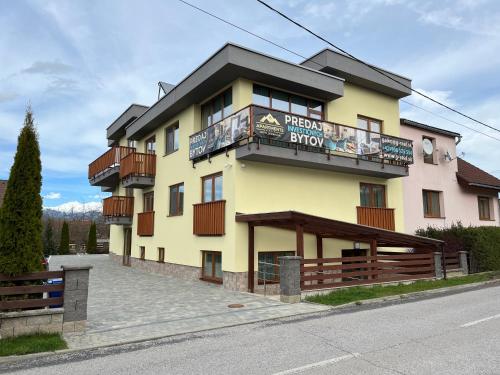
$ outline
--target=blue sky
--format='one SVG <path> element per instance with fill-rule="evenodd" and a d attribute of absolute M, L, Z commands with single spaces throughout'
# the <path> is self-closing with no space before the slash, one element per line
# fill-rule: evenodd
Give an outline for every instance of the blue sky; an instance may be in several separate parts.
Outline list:
<path fill-rule="evenodd" d="M 0 18 L 0 178 L 6 178 L 12 163 L 18 132 L 23 120 L 26 104 L 31 103 L 39 131 L 42 154 L 44 205 L 56 206 L 69 202 L 98 202 L 102 196 L 98 188 L 89 187 L 87 180 L 87 164 L 106 150 L 105 129 L 131 102 L 151 105 L 157 97 L 157 81 L 177 83 L 226 42 L 231 41 L 292 61 L 301 62 L 299 58 L 209 17 L 175 0 L 123 1 L 74 0 L 70 1 L 4 1 Z M 412 78 L 413 86 L 495 127 L 500 128 L 500 2 L 493 0 L 416 1 L 410 0 L 348 0 L 344 1 L 270 0 L 272 4 L 359 57 L 373 64 Z M 325 47 L 323 43 L 283 20 L 253 0 L 227 1 L 190 0 L 195 4 L 265 37 L 307 56 Z M 465 152 L 465 159 L 500 177 L 500 142 L 481 135 L 402 103 L 402 116 L 459 132 L 464 136 L 458 152 Z M 480 130 L 500 139 L 500 135 L 440 108 L 418 97 L 405 99 L 440 115 Z"/>

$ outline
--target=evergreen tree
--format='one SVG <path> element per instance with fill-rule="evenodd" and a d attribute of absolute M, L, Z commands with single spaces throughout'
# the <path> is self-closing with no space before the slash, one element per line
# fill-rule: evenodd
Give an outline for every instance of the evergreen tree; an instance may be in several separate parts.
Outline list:
<path fill-rule="evenodd" d="M 42 181 L 41 170 L 40 152 L 37 133 L 33 121 L 33 114 L 29 106 L 26 113 L 23 127 L 18 138 L 18 143 L 13 165 L 11 169 L 4 198 L 3 206 L 0 212 L 0 273 L 13 275 L 42 270 L 43 245 L 42 236 L 43 229 L 42 222 L 42 199 L 40 194 Z"/>
<path fill-rule="evenodd" d="M 87 253 L 92 254 L 98 253 L 97 252 L 97 239 L 96 226 L 95 222 L 92 222 L 90 226 L 87 244 L 87 250 L 86 248 Z"/>
<path fill-rule="evenodd" d="M 59 254 L 62 255 L 69 254 L 69 244 L 70 240 L 69 235 L 69 229 L 68 222 L 64 221 L 62 226 L 60 243 L 59 248 Z"/>
<path fill-rule="evenodd" d="M 55 255 L 57 254 L 57 250 L 53 237 L 53 231 L 52 220 L 48 219 L 46 223 L 44 234 L 43 243 L 44 241 L 44 255 L 47 256 L 51 255 Z"/>

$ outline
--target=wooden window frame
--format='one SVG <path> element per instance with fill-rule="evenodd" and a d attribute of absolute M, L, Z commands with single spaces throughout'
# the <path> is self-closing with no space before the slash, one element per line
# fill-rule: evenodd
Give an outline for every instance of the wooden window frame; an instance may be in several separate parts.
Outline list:
<path fill-rule="evenodd" d="M 358 114 L 357 117 L 357 119 L 361 119 L 367 121 L 367 126 L 368 124 L 366 131 L 368 131 L 372 133 L 383 134 L 384 122 L 383 120 Z M 371 123 L 376 121 L 380 123 L 380 131 L 378 132 L 371 130 Z M 362 130 L 366 130 L 364 129 L 359 129 Z"/>
<path fill-rule="evenodd" d="M 154 191 L 152 191 L 143 194 L 143 213 L 146 212 L 154 212 Z M 146 205 L 146 201 L 151 195 L 152 197 L 152 209 L 150 210 L 145 211 Z"/>
<path fill-rule="evenodd" d="M 221 273 L 222 271 L 222 252 L 218 251 L 206 250 L 202 250 L 202 261 L 201 278 L 199 279 L 206 281 L 214 283 L 221 284 L 223 283 L 223 278 L 215 277 L 215 255 L 216 255 L 220 254 L 221 258 Z M 207 276 L 204 274 L 205 270 L 205 255 L 208 253 L 212 253 L 213 258 L 212 267 L 212 276 Z"/>
<path fill-rule="evenodd" d="M 158 247 L 158 258 L 157 262 L 160 263 L 165 263 L 165 248 L 163 247 Z"/>
<path fill-rule="evenodd" d="M 367 183 L 361 182 L 360 185 L 360 207 L 377 208 L 387 208 L 387 189 L 386 185 L 380 184 Z M 382 187 L 383 189 L 383 207 L 379 207 L 375 206 L 374 201 L 375 201 L 373 191 L 373 187 Z M 370 201 L 368 206 L 363 206 L 361 200 L 361 195 L 362 187 L 365 187 L 364 186 L 369 188 L 369 199 Z"/>
<path fill-rule="evenodd" d="M 478 196 L 478 203 L 479 219 L 482 221 L 490 221 L 494 220 L 491 216 L 490 197 L 484 196 Z M 485 217 L 481 216 L 481 201 L 486 201 L 488 213 L 488 217 Z"/>
<path fill-rule="evenodd" d="M 257 271 L 258 285 L 262 285 L 264 284 L 264 280 L 260 278 L 259 261 L 258 259 L 260 254 L 272 254 L 273 256 L 273 263 L 276 264 L 273 268 L 273 273 L 274 279 L 272 280 L 267 280 L 266 278 L 266 284 L 276 284 L 280 282 L 279 277 L 279 270 L 280 272 L 278 258 L 282 256 L 286 256 L 285 254 L 289 253 L 293 253 L 293 255 L 295 255 L 295 251 L 289 250 L 291 251 L 266 251 L 258 252 L 257 259 L 258 262 L 257 267 Z"/>
<path fill-rule="evenodd" d="M 432 155 L 428 156 L 432 159 L 430 161 L 427 159 L 425 153 L 423 155 L 423 159 L 425 164 L 436 165 L 437 165 L 436 161 L 435 160 L 435 152 L 436 140 L 435 138 L 423 135 L 422 137 L 422 141 L 425 139 L 429 139 L 431 142 L 433 146 L 433 151 Z"/>
<path fill-rule="evenodd" d="M 439 211 L 438 215 L 430 215 L 426 213 L 426 209 L 424 207 L 424 217 L 427 218 L 438 218 L 442 219 L 443 217 L 441 211 L 441 196 L 442 192 L 440 191 L 424 189 L 423 188 L 422 193 L 428 194 L 427 198 L 427 202 L 431 203 L 427 205 L 428 207 L 426 208 L 432 207 L 432 199 L 428 199 L 433 195 L 428 193 L 437 193 L 438 195 L 438 201 Z M 422 194 L 422 199 L 424 199 L 423 196 Z"/>
<path fill-rule="evenodd" d="M 180 207 L 180 194 L 179 187 L 184 187 L 184 183 L 182 181 L 181 183 L 175 184 L 170 186 L 169 189 L 169 217 L 178 216 L 182 216 L 183 214 L 183 208 L 181 212 Z M 176 197 L 176 204 L 175 211 L 176 212 L 172 213 L 172 207 L 170 206 L 171 202 L 172 189 L 175 189 L 173 188 L 177 188 Z"/>
<path fill-rule="evenodd" d="M 179 147 L 175 149 L 175 131 L 180 129 L 179 125 L 179 121 L 165 128 L 165 156 L 173 153 L 179 150 Z M 169 146 L 168 139 L 169 133 L 173 133 L 174 141 L 172 150 L 169 150 Z"/>
<path fill-rule="evenodd" d="M 144 147 L 145 147 L 145 153 L 148 154 L 156 154 L 156 135 L 154 135 L 146 139 Z M 155 145 L 155 149 L 154 151 L 150 150 L 148 150 L 148 144 L 151 144 L 149 143 L 154 143 Z"/>
<path fill-rule="evenodd" d="M 140 254 L 140 259 L 141 261 L 145 261 L 145 246 L 139 246 Z"/>
<path fill-rule="evenodd" d="M 209 203 L 205 201 L 205 194 L 204 188 L 205 184 L 205 180 L 212 179 L 212 190 L 211 194 L 212 200 L 208 202 L 214 202 L 219 201 L 224 199 L 216 200 L 215 199 L 215 179 L 219 176 L 223 178 L 223 172 L 218 172 L 213 174 L 212 174 L 201 177 L 202 181 L 201 191 L 202 199 L 202 203 Z"/>
<path fill-rule="evenodd" d="M 210 121 L 207 121 L 207 126 L 203 128 L 203 117 L 201 123 L 202 125 L 202 129 L 205 129 L 221 121 L 230 115 L 225 113 L 225 106 L 226 108 L 224 97 L 227 91 L 231 91 L 231 106 L 233 106 L 233 97 L 232 86 L 214 96 L 202 104 L 200 106 L 200 110 L 202 117 L 203 115 L 203 108 L 208 105 L 210 109 L 210 116 L 209 114 Z M 221 119 L 215 123 L 213 122 L 214 106 L 213 107 L 215 100 L 220 97 L 222 105 L 221 114 Z M 235 111 L 231 110 L 231 114 Z"/>

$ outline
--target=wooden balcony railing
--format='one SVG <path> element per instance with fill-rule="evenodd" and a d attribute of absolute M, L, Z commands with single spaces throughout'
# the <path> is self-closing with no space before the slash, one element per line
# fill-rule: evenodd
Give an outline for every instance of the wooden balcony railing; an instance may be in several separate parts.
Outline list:
<path fill-rule="evenodd" d="M 120 178 L 125 178 L 129 176 L 155 177 L 156 171 L 156 155 L 152 154 L 141 153 L 133 152 L 121 159 L 120 166 Z"/>
<path fill-rule="evenodd" d="M 390 230 L 395 231 L 395 226 L 394 209 L 390 208 L 361 207 L 359 205 L 357 208 L 357 220 L 358 224 Z"/>
<path fill-rule="evenodd" d="M 103 216 L 114 217 L 133 217 L 134 202 L 134 198 L 125 196 L 112 196 L 103 200 Z"/>
<path fill-rule="evenodd" d="M 137 235 L 142 236 L 153 236 L 154 234 L 154 211 L 150 211 L 152 212 L 148 212 L 138 213 L 137 234 Z"/>
<path fill-rule="evenodd" d="M 119 166 L 122 158 L 130 154 L 136 150 L 132 147 L 118 146 L 114 146 L 98 158 L 89 164 L 88 175 L 89 179 L 93 178 L 106 170 L 115 166 Z"/>
<path fill-rule="evenodd" d="M 208 236 L 225 235 L 225 200 L 220 200 L 218 201 L 195 204 L 193 206 L 193 234 L 203 236 Z"/>

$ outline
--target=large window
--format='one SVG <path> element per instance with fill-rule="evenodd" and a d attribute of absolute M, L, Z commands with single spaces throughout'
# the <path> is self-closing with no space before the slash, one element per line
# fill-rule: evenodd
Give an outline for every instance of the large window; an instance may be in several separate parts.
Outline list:
<path fill-rule="evenodd" d="M 148 154 L 155 154 L 156 148 L 156 140 L 155 136 L 153 136 L 146 140 L 145 145 L 145 152 Z"/>
<path fill-rule="evenodd" d="M 154 211 L 154 192 L 148 192 L 150 193 L 145 193 L 143 196 L 143 212 L 150 212 Z"/>
<path fill-rule="evenodd" d="M 478 198 L 479 216 L 480 220 L 491 220 L 490 203 L 490 199 L 489 197 L 485 197 L 479 196 Z"/>
<path fill-rule="evenodd" d="M 253 104 L 271 108 L 274 109 L 292 113 L 317 119 L 324 119 L 323 103 L 318 101 L 291 94 L 281 91 L 258 85 L 253 85 Z"/>
<path fill-rule="evenodd" d="M 166 147 L 165 153 L 168 154 L 172 153 L 178 150 L 179 148 L 179 125 L 177 122 L 177 124 L 167 127 L 165 131 Z"/>
<path fill-rule="evenodd" d="M 280 281 L 279 274 L 279 257 L 284 256 L 290 256 L 295 255 L 293 251 L 288 251 L 284 252 L 258 252 L 258 279 L 259 283 L 263 283 L 264 281 L 274 283 Z"/>
<path fill-rule="evenodd" d="M 361 206 L 365 207 L 386 208 L 386 196 L 385 185 L 370 184 L 366 183 L 360 183 L 360 202 Z"/>
<path fill-rule="evenodd" d="M 373 132 L 378 133 L 382 133 L 382 121 L 380 120 L 358 115 L 357 122 L 357 126 L 359 129 L 366 130 L 364 142 L 366 148 L 367 146 L 370 151 L 372 142 L 376 142 L 376 144 L 380 144 L 380 135 L 371 133 Z M 378 151 L 378 146 L 377 149 Z M 366 152 L 369 153 L 371 152 Z"/>
<path fill-rule="evenodd" d="M 218 122 L 222 119 L 228 116 L 232 113 L 232 88 L 230 88 L 218 95 L 206 103 L 201 106 L 202 118 L 202 129 L 206 128 Z"/>
<path fill-rule="evenodd" d="M 183 214 L 183 206 L 184 188 L 184 184 L 180 183 L 172 186 L 170 186 L 170 199 L 169 212 L 169 216 L 177 216 Z"/>
<path fill-rule="evenodd" d="M 425 217 L 434 218 L 441 218 L 440 199 L 440 191 L 423 190 L 423 208 Z"/>
<path fill-rule="evenodd" d="M 222 183 L 223 181 L 222 176 L 222 172 L 207 176 L 202 178 L 202 203 L 217 201 L 222 199 Z"/>
<path fill-rule="evenodd" d="M 202 251 L 202 278 L 209 281 L 222 282 L 222 275 L 223 277 L 222 268 L 222 257 L 221 252 L 209 251 Z"/>

